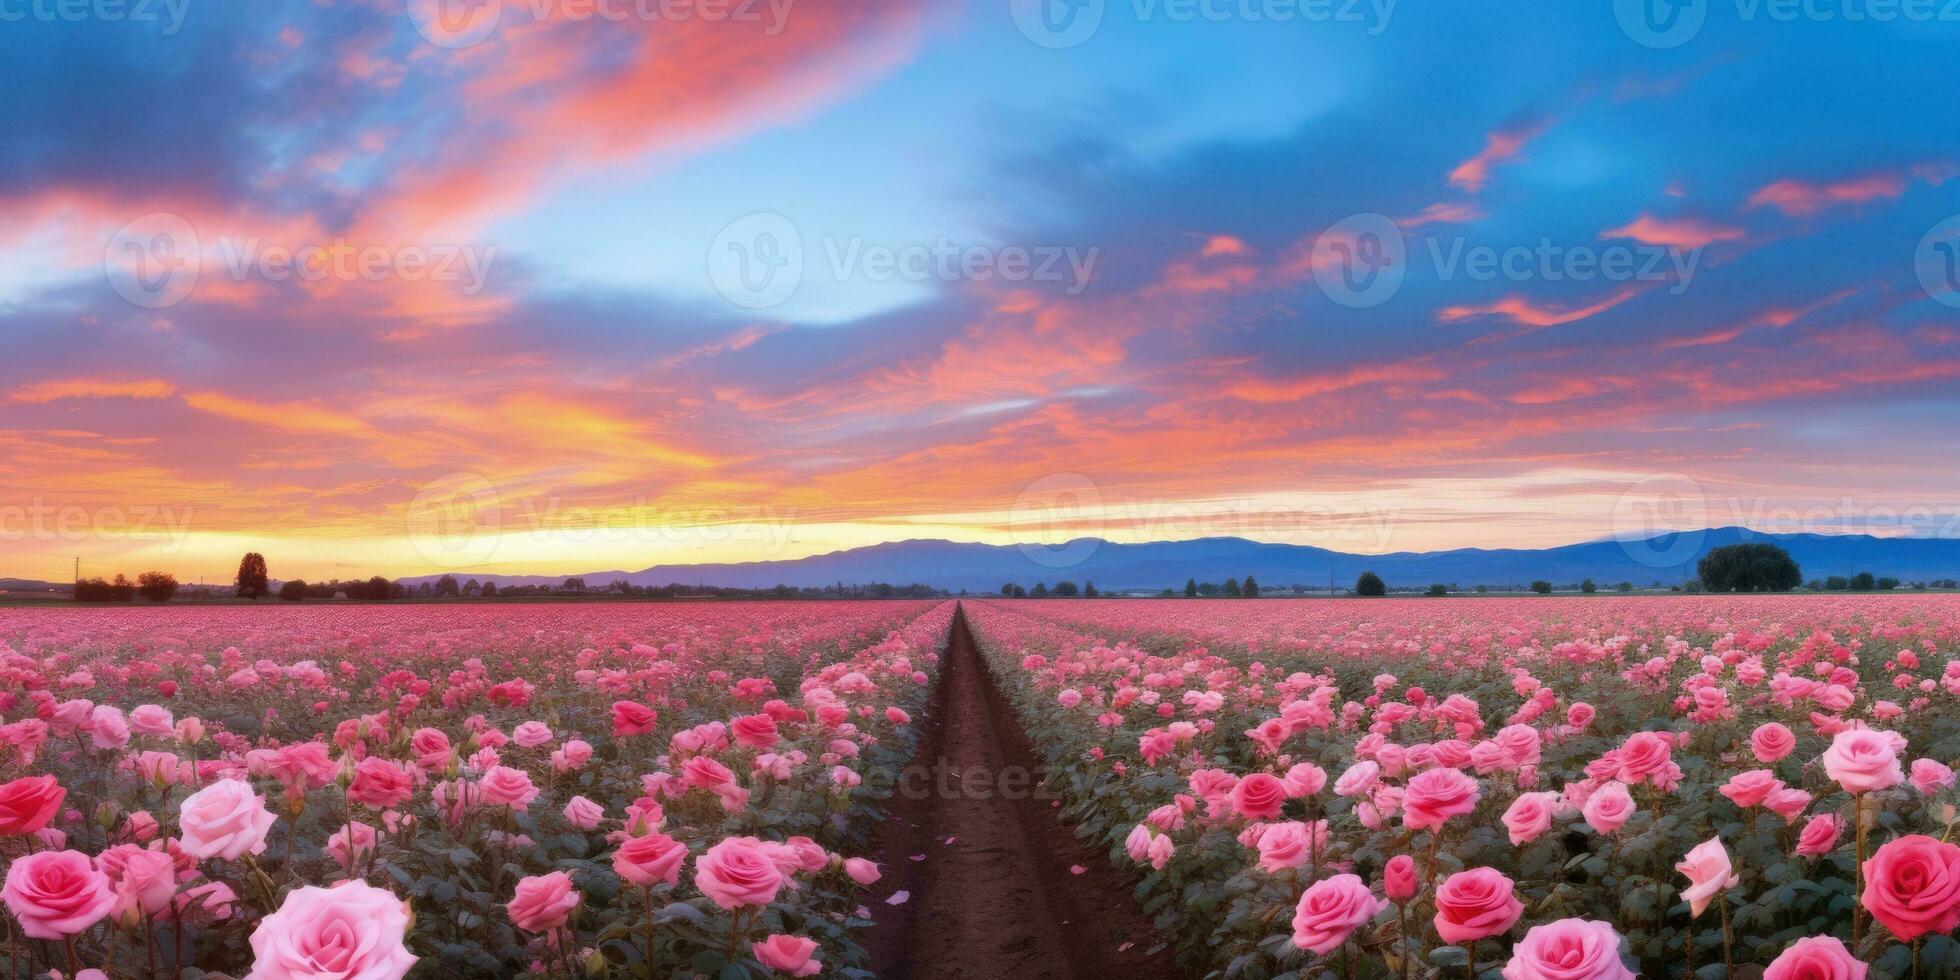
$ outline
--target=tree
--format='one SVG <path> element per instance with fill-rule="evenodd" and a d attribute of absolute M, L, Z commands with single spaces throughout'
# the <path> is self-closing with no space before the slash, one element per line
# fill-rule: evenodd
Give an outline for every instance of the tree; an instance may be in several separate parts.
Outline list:
<path fill-rule="evenodd" d="M 485 581 L 482 587 L 482 596 L 486 598 L 493 598 L 497 595 L 498 587 L 494 581 Z"/>
<path fill-rule="evenodd" d="M 253 551 L 244 555 L 239 566 L 235 582 L 235 594 L 239 597 L 255 600 L 267 594 L 269 587 L 267 565 L 262 555 Z"/>
<path fill-rule="evenodd" d="M 1476 593 L 1480 595 L 1487 595 L 1489 591 L 1489 586 L 1485 584 L 1480 584 L 1475 587 Z"/>
<path fill-rule="evenodd" d="M 1595 582 L 1589 578 L 1582 580 L 1580 587 L 1581 592 L 1585 594 L 1593 594 L 1597 592 L 1598 588 Z"/>
<path fill-rule="evenodd" d="M 301 601 L 305 597 L 308 587 L 306 581 L 296 579 L 284 582 L 278 592 L 278 598 L 284 601 L 293 602 Z"/>
<path fill-rule="evenodd" d="M 1089 598 L 1097 597 L 1100 593 L 1094 585 L 1092 581 L 1085 580 L 1083 588 L 1083 596 Z"/>
<path fill-rule="evenodd" d="M 586 591 L 587 586 L 585 580 L 581 577 L 570 577 L 565 580 L 563 584 L 563 590 L 569 592 L 582 593 Z"/>
<path fill-rule="evenodd" d="M 1793 590 L 1803 581 L 1800 569 L 1785 550 L 1776 545 L 1763 542 L 1730 545 L 1714 548 L 1697 565 L 1698 576 L 1709 591 L 1718 593 L 1739 592 L 1780 592 Z"/>
<path fill-rule="evenodd" d="M 1260 591 L 1260 587 L 1253 576 L 1248 575 L 1242 586 L 1243 596 L 1247 598 L 1255 598 L 1259 597 Z"/>
<path fill-rule="evenodd" d="M 1629 593 L 1634 590 L 1634 585 L 1629 581 L 1622 581 L 1616 586 L 1618 592 L 1625 593 Z"/>
<path fill-rule="evenodd" d="M 446 598 L 452 598 L 460 595 L 460 587 L 453 575 L 445 574 L 436 581 L 435 592 L 436 596 Z"/>
<path fill-rule="evenodd" d="M 139 574 L 137 590 L 144 598 L 154 602 L 168 602 L 180 587 L 175 577 L 166 572 L 150 571 Z"/>
<path fill-rule="evenodd" d="M 1876 580 L 1877 588 L 1882 591 L 1889 591 L 1897 589 L 1900 584 L 1900 580 L 1895 577 L 1880 577 Z"/>
<path fill-rule="evenodd" d="M 368 579 L 366 594 L 367 598 L 380 601 L 388 600 L 393 596 L 394 586 L 389 580 L 381 576 L 375 576 Z"/>
<path fill-rule="evenodd" d="M 1196 597 L 1199 593 L 1198 585 L 1194 579 L 1188 579 L 1184 589 L 1184 595 L 1187 597 Z"/>
<path fill-rule="evenodd" d="M 1430 597 L 1443 597 L 1448 595 L 1449 590 L 1447 586 L 1440 583 L 1430 585 L 1426 593 Z"/>
<path fill-rule="evenodd" d="M 1016 587 L 1013 583 L 1004 583 L 1000 590 L 1000 594 L 1004 597 L 1010 597 L 1014 595 Z"/>
<path fill-rule="evenodd" d="M 1044 598 L 1048 596 L 1049 592 L 1044 582 L 1038 582 L 1032 589 L 1030 594 L 1036 598 Z"/>
<path fill-rule="evenodd" d="M 1059 597 L 1073 597 L 1077 595 L 1079 591 L 1075 583 L 1069 580 L 1065 580 L 1060 582 L 1054 587 L 1053 594 Z"/>
<path fill-rule="evenodd" d="M 1850 580 L 1843 576 L 1834 576 L 1827 577 L 1824 588 L 1828 591 L 1844 591 L 1850 588 Z"/>
<path fill-rule="evenodd" d="M 1870 591 L 1875 588 L 1876 582 L 1874 575 L 1867 571 L 1860 571 L 1851 579 L 1850 588 L 1855 591 Z"/>
<path fill-rule="evenodd" d="M 1357 579 L 1354 590 L 1356 594 L 1362 596 L 1377 597 L 1386 596 L 1386 586 L 1383 580 L 1373 571 L 1364 571 Z"/>
<path fill-rule="evenodd" d="M 1027 590 L 1023 587 L 1019 585 L 1012 585 L 1012 598 L 1025 598 L 1027 595 Z"/>
<path fill-rule="evenodd" d="M 1544 580 L 1536 580 L 1531 583 L 1530 587 L 1533 592 L 1541 595 L 1550 594 L 1553 590 L 1552 583 Z"/>
<path fill-rule="evenodd" d="M 1228 577 L 1224 585 L 1223 590 L 1226 595 L 1230 597 L 1238 597 L 1242 596 L 1242 592 L 1241 587 L 1236 577 Z"/>

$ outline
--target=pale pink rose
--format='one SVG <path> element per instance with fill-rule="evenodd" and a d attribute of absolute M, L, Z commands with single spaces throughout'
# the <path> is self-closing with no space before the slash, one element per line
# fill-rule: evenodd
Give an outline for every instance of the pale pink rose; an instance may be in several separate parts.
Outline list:
<path fill-rule="evenodd" d="M 1822 936 L 1799 939 L 1778 956 L 1765 970 L 1762 980 L 1864 980 L 1868 972 L 1868 966 L 1854 957 L 1841 940 L 1834 937 Z"/>
<path fill-rule="evenodd" d="M 677 884 L 682 864 L 688 854 L 687 847 L 662 833 L 650 832 L 636 837 L 629 837 L 620 844 L 613 857 L 613 869 L 626 882 L 643 887 L 651 887 L 654 883 Z"/>
<path fill-rule="evenodd" d="M 117 901 L 109 877 L 96 869 L 87 856 L 77 851 L 43 851 L 16 858 L 8 868 L 0 897 L 30 939 L 62 940 L 87 930 L 108 915 Z"/>
<path fill-rule="evenodd" d="M 1336 780 L 1334 790 L 1336 795 L 1344 797 L 1357 797 L 1367 794 L 1380 780 L 1380 767 L 1372 761 L 1362 761 L 1354 764 Z"/>
<path fill-rule="evenodd" d="M 582 896 L 573 886 L 571 878 L 566 872 L 558 871 L 543 875 L 524 877 L 518 881 L 507 909 L 513 925 L 532 933 L 555 933 L 565 927 L 573 910 L 578 906 Z"/>
<path fill-rule="evenodd" d="M 359 880 L 348 880 L 329 888 L 306 886 L 289 891 L 278 910 L 261 921 L 249 938 L 255 961 L 245 980 L 319 980 L 330 977 L 345 980 L 400 980 L 418 960 L 404 945 L 410 920 L 407 904 L 386 890 Z"/>
<path fill-rule="evenodd" d="M 1771 792 L 1762 803 L 1764 807 L 1784 818 L 1787 823 L 1794 823 L 1802 814 L 1812 801 L 1813 797 L 1809 792 L 1791 787 L 1779 787 Z"/>
<path fill-rule="evenodd" d="M 843 863 L 843 868 L 848 877 L 858 884 L 867 886 L 876 882 L 881 879 L 881 873 L 877 864 L 868 859 L 854 857 L 845 859 Z"/>
<path fill-rule="evenodd" d="M 1937 761 L 1929 758 L 1921 758 L 1912 762 L 1910 778 L 1913 785 L 1922 795 L 1932 795 L 1955 785 L 1955 775 L 1952 769 Z"/>
<path fill-rule="evenodd" d="M 1316 882 L 1308 887 L 1299 899 L 1292 924 L 1294 946 L 1323 956 L 1341 945 L 1357 929 L 1389 905 L 1385 900 L 1376 899 L 1362 880 L 1354 874 L 1340 874 Z"/>
<path fill-rule="evenodd" d="M 541 793 L 526 772 L 499 765 L 488 768 L 476 784 L 483 803 L 509 806 L 522 812 Z"/>
<path fill-rule="evenodd" d="M 1298 798 L 1311 796 L 1319 792 L 1325 787 L 1327 780 L 1327 773 L 1318 766 L 1310 763 L 1301 763 L 1290 767 L 1282 779 L 1288 796 Z"/>
<path fill-rule="evenodd" d="M 1637 810 L 1625 783 L 1614 781 L 1606 784 L 1589 795 L 1581 809 L 1582 815 L 1590 827 L 1598 833 L 1609 834 L 1618 831 Z"/>
<path fill-rule="evenodd" d="M 1258 851 L 1260 867 L 1269 873 L 1305 867 L 1309 864 L 1321 842 L 1315 841 L 1312 829 L 1306 824 L 1297 820 L 1258 826 L 1262 828 L 1254 845 Z M 1320 835 L 1325 840 L 1324 823 Z"/>
<path fill-rule="evenodd" d="M 153 916 L 167 907 L 177 888 L 175 861 L 167 851 L 146 849 L 132 844 L 122 844 L 108 849 L 96 858 L 96 867 L 109 876 L 117 900 L 111 914 L 120 920 L 132 910 L 145 917 Z"/>
<path fill-rule="evenodd" d="M 702 892 L 723 909 L 768 905 L 786 883 L 784 872 L 754 838 L 729 838 L 718 843 L 696 858 L 694 868 L 695 882 Z"/>
<path fill-rule="evenodd" d="M 171 737 L 173 734 L 174 718 L 169 710 L 154 704 L 144 704 L 135 708 L 129 713 L 128 720 L 131 729 L 135 734 L 154 737 Z"/>
<path fill-rule="evenodd" d="M 550 728 L 542 722 L 531 720 L 519 724 L 512 732 L 511 740 L 521 748 L 534 749 L 552 742 L 553 734 Z"/>
<path fill-rule="evenodd" d="M 757 960 L 770 969 L 794 976 L 813 976 L 822 971 L 822 965 L 816 955 L 819 948 L 817 943 L 807 938 L 780 934 L 775 934 L 762 941 L 751 943 L 751 950 Z"/>
<path fill-rule="evenodd" d="M 378 843 L 378 833 L 374 827 L 365 823 L 351 822 L 329 835 L 326 847 L 329 856 L 345 871 L 352 872 L 355 868 L 364 866 L 370 856 L 375 853 Z"/>
<path fill-rule="evenodd" d="M 1523 793 L 1516 798 L 1501 818 L 1509 833 L 1510 840 L 1514 846 L 1521 846 L 1536 839 L 1550 828 L 1560 794 L 1548 791 Z"/>
<path fill-rule="evenodd" d="M 579 830 L 590 831 L 598 827 L 604 817 L 604 810 L 601 805 L 581 795 L 574 795 L 564 808 L 563 814 L 568 823 Z"/>
<path fill-rule="evenodd" d="M 1838 733 L 1821 758 L 1826 774 L 1839 783 L 1848 793 L 1859 794 L 1886 789 L 1901 783 L 1904 779 L 1892 734 L 1865 729 L 1849 729 Z"/>
<path fill-rule="evenodd" d="M 120 749 L 129 742 L 131 734 L 124 715 L 121 710 L 113 706 L 101 705 L 93 710 L 88 728 L 93 746 L 98 749 Z"/>
<path fill-rule="evenodd" d="M 1636 975 L 1627 969 L 1620 956 L 1620 936 L 1609 923 L 1573 918 L 1532 927 L 1514 947 L 1512 957 L 1501 972 L 1505 980 L 1636 980 Z"/>
<path fill-rule="evenodd" d="M 1691 885 L 1680 893 L 1690 903 L 1692 917 L 1699 917 L 1716 895 L 1739 884 L 1739 877 L 1734 874 L 1730 857 L 1717 836 L 1702 843 L 1690 850 L 1683 860 L 1675 865 L 1675 870 L 1687 877 Z"/>
<path fill-rule="evenodd" d="M 180 841 L 184 852 L 198 859 L 217 858 L 236 860 L 245 853 L 260 854 L 266 849 L 265 837 L 277 818 L 265 808 L 263 797 L 254 793 L 245 781 L 222 778 L 185 799 L 180 808 Z"/>

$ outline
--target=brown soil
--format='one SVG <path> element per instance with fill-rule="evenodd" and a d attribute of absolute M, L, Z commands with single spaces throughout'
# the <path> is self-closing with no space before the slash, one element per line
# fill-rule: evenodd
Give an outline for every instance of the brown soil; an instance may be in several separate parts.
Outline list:
<path fill-rule="evenodd" d="M 874 852 L 885 873 L 872 908 L 877 922 L 865 941 L 874 971 L 880 978 L 948 978 L 952 980 L 1055 978 L 1180 977 L 1167 951 L 1149 952 L 1159 941 L 1108 858 L 1078 840 L 1058 817 L 1053 795 L 1031 786 L 1040 761 L 982 660 L 961 612 L 956 614 L 909 784 L 902 782 L 890 814 L 874 836 Z M 894 907 L 884 898 L 903 889 L 910 900 Z M 1072 875 L 1071 865 L 1088 869 Z"/>

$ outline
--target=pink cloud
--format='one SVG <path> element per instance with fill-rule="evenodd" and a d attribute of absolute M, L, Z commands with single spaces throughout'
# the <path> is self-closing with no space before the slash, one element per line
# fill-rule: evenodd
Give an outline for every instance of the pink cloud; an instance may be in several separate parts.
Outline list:
<path fill-rule="evenodd" d="M 1932 163 L 1916 165 L 1902 170 L 1878 171 L 1833 181 L 1811 182 L 1798 179 L 1781 179 L 1766 185 L 1752 194 L 1747 203 L 1748 208 L 1773 207 L 1791 216 L 1807 216 L 1832 207 L 1900 197 L 1915 178 L 1937 187 L 1956 173 L 1950 164 Z"/>
<path fill-rule="evenodd" d="M 1693 217 L 1661 218 L 1644 214 L 1628 224 L 1601 232 L 1601 239 L 1629 238 L 1648 244 L 1688 248 L 1704 247 L 1714 242 L 1741 240 L 1745 235 L 1741 229 Z"/>
<path fill-rule="evenodd" d="M 1482 151 L 1452 169 L 1448 181 L 1453 185 L 1473 192 L 1480 191 L 1486 182 L 1492 169 L 1515 158 L 1527 143 L 1541 134 L 1549 125 L 1549 121 L 1541 119 L 1489 133 Z"/>

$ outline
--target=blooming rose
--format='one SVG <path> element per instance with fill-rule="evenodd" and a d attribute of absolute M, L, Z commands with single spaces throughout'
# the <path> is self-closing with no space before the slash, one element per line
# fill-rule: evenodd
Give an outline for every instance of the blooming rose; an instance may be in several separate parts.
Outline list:
<path fill-rule="evenodd" d="M 227 860 L 236 860 L 245 853 L 259 854 L 264 852 L 266 834 L 277 819 L 265 807 L 263 797 L 252 792 L 249 784 L 237 779 L 221 779 L 185 799 L 180 807 L 181 845 L 185 853 L 199 859 L 218 857 Z"/>
<path fill-rule="evenodd" d="M 1442 882 L 1435 894 L 1437 911 L 1433 922 L 1443 942 L 1454 944 L 1470 943 L 1506 932 L 1516 923 L 1523 911 L 1522 903 L 1516 898 L 1513 880 L 1493 868 L 1480 867 L 1453 874 Z"/>
<path fill-rule="evenodd" d="M 1795 749 L 1795 736 L 1789 728 L 1779 723 L 1771 722 L 1757 727 L 1751 734 L 1751 749 L 1758 761 L 1767 764 L 1772 764 L 1788 756 Z"/>
<path fill-rule="evenodd" d="M 1889 734 L 1866 729 L 1849 729 L 1838 733 L 1821 758 L 1826 774 L 1838 782 L 1848 793 L 1857 794 L 1886 789 L 1899 784 L 1904 778 L 1893 739 Z"/>
<path fill-rule="evenodd" d="M 1300 763 L 1291 767 L 1282 779 L 1288 795 L 1297 798 L 1311 796 L 1319 792 L 1327 783 L 1327 773 L 1318 766 L 1310 763 Z"/>
<path fill-rule="evenodd" d="M 1505 980 L 1636 980 L 1636 975 L 1626 968 L 1620 957 L 1620 937 L 1609 923 L 1569 918 L 1532 927 L 1514 948 L 1512 957 L 1501 973 Z"/>
<path fill-rule="evenodd" d="M 120 919 L 133 910 L 142 916 L 153 916 L 168 906 L 176 891 L 175 862 L 167 851 L 151 850 L 132 844 L 122 844 L 108 849 L 96 858 L 96 868 L 109 876 L 116 901 L 111 913 Z"/>
<path fill-rule="evenodd" d="M 1864 864 L 1865 888 L 1861 904 L 1901 942 L 1910 942 L 1927 933 L 1948 933 L 1960 924 L 1960 847 L 1923 835 L 1908 835 L 1894 839 L 1879 848 Z"/>
<path fill-rule="evenodd" d="M 1509 833 L 1510 839 L 1514 846 L 1521 846 L 1536 839 L 1550 828 L 1559 793 L 1547 791 L 1525 793 L 1516 798 L 1501 818 Z"/>
<path fill-rule="evenodd" d="M 1689 879 L 1691 885 L 1681 892 L 1682 897 L 1690 901 L 1692 917 L 1698 917 L 1717 894 L 1739 883 L 1739 879 L 1733 872 L 1731 859 L 1717 836 L 1690 850 L 1683 860 L 1675 865 L 1675 869 Z"/>
<path fill-rule="evenodd" d="M 758 749 L 766 749 L 776 744 L 780 738 L 775 719 L 766 713 L 737 717 L 730 724 L 729 729 L 737 744 L 744 747 Z"/>
<path fill-rule="evenodd" d="M 477 784 L 483 803 L 507 805 L 519 811 L 527 810 L 529 803 L 539 795 L 540 791 L 532 781 L 528 773 L 500 765 L 496 765 L 487 770 Z"/>
<path fill-rule="evenodd" d="M 1839 939 L 1833 937 L 1822 936 L 1798 939 L 1764 970 L 1763 980 L 1862 980 L 1867 976 L 1868 966 L 1855 958 Z"/>
<path fill-rule="evenodd" d="M 818 944 L 808 938 L 778 934 L 769 936 L 765 941 L 751 943 L 751 950 L 758 961 L 768 968 L 795 976 L 811 976 L 821 972 L 822 965 L 816 956 Z"/>
<path fill-rule="evenodd" d="M 1746 808 L 1762 805 L 1770 794 L 1785 785 L 1770 770 L 1758 769 L 1739 773 L 1719 788 L 1719 792 L 1730 799 L 1737 807 Z"/>
<path fill-rule="evenodd" d="M 407 770 L 394 762 L 374 755 L 360 760 L 355 766 L 352 780 L 347 789 L 349 802 L 359 803 L 377 809 L 394 808 L 414 795 L 414 783 Z"/>
<path fill-rule="evenodd" d="M 759 845 L 754 838 L 738 838 L 722 840 L 695 859 L 694 873 L 697 887 L 721 908 L 731 910 L 739 907 L 766 905 L 773 901 L 786 881 L 782 870 Z"/>
<path fill-rule="evenodd" d="M 1238 781 L 1230 793 L 1230 799 L 1234 810 L 1248 819 L 1255 820 L 1271 819 L 1278 816 L 1288 795 L 1284 784 L 1276 777 L 1268 773 L 1258 772 L 1249 775 Z"/>
<path fill-rule="evenodd" d="M 305 886 L 289 892 L 278 910 L 261 921 L 249 938 L 255 959 L 248 980 L 400 980 L 418 959 L 403 944 L 410 920 L 407 904 L 386 890 L 356 879 L 328 888 Z"/>
<path fill-rule="evenodd" d="M 1618 779 L 1631 785 L 1637 785 L 1654 777 L 1667 775 L 1670 766 L 1673 741 L 1666 733 L 1643 731 L 1631 735 L 1618 751 L 1616 758 L 1619 765 Z"/>
<path fill-rule="evenodd" d="M 659 881 L 670 885 L 677 884 L 682 863 L 688 853 L 685 845 L 662 833 L 651 832 L 641 836 L 626 838 L 614 853 L 613 866 L 616 873 L 628 883 L 648 888 Z"/>
<path fill-rule="evenodd" d="M 67 792 L 53 775 L 19 777 L 0 786 L 0 835 L 23 835 L 35 833 L 48 825 L 59 811 Z"/>
<path fill-rule="evenodd" d="M 1398 903 L 1406 903 L 1416 895 L 1418 888 L 1418 882 L 1413 858 L 1406 854 L 1393 856 L 1386 864 L 1383 873 L 1384 893 L 1389 900 Z"/>
<path fill-rule="evenodd" d="M 1811 818 L 1802 829 L 1795 851 L 1798 855 L 1806 857 L 1821 857 L 1836 848 L 1841 832 L 1841 820 L 1834 814 L 1820 814 Z"/>
<path fill-rule="evenodd" d="M 1614 833 L 1635 813 L 1635 807 L 1626 784 L 1615 781 L 1606 784 L 1588 796 L 1581 810 L 1583 817 L 1591 828 L 1599 833 Z"/>
<path fill-rule="evenodd" d="M 374 853 L 378 843 L 378 834 L 374 827 L 365 823 L 351 822 L 329 835 L 326 847 L 329 856 L 345 870 L 352 871 L 356 866 L 364 864 L 367 858 Z"/>
<path fill-rule="evenodd" d="M 870 885 L 881 879 L 881 873 L 877 864 L 867 859 L 854 857 L 846 859 L 843 863 L 843 867 L 847 875 L 855 882 L 860 885 Z"/>
<path fill-rule="evenodd" d="M 1910 778 L 1913 785 L 1922 795 L 1930 795 L 1951 787 L 1955 784 L 1955 775 L 1952 769 L 1937 761 L 1929 758 L 1921 758 L 1911 763 Z"/>
<path fill-rule="evenodd" d="M 1260 866 L 1268 872 L 1277 872 L 1284 869 L 1306 867 L 1312 859 L 1316 843 L 1312 831 L 1307 824 L 1296 820 L 1266 825 L 1253 825 L 1262 828 L 1256 843 Z"/>
<path fill-rule="evenodd" d="M 652 709 L 637 702 L 621 700 L 614 703 L 612 707 L 612 718 L 615 738 L 652 732 L 658 714 Z"/>
<path fill-rule="evenodd" d="M 1298 902 L 1293 923 L 1293 942 L 1298 947 L 1323 956 L 1342 944 L 1356 928 L 1370 920 L 1389 904 L 1375 898 L 1361 878 L 1352 874 L 1340 874 L 1316 882 L 1305 890 Z"/>
<path fill-rule="evenodd" d="M 563 814 L 569 824 L 578 829 L 588 831 L 595 829 L 604 818 L 604 810 L 601 805 L 581 795 L 575 795 L 564 807 Z"/>
<path fill-rule="evenodd" d="M 9 865 L 0 897 L 29 938 L 61 940 L 88 929 L 108 915 L 116 901 L 109 877 L 96 869 L 87 856 L 72 850 L 38 852 L 17 858 Z"/>
<path fill-rule="evenodd" d="M 513 924 L 529 932 L 550 933 L 562 929 L 567 923 L 570 914 L 578 905 L 582 896 L 573 886 L 569 874 L 559 871 L 539 876 L 526 876 L 516 883 L 512 900 L 506 905 Z"/>
<path fill-rule="evenodd" d="M 1438 768 L 1424 771 L 1409 779 L 1403 801 L 1403 822 L 1409 829 L 1425 829 L 1440 830 L 1449 818 L 1471 812 L 1479 799 L 1480 789 L 1475 779 L 1454 768 Z"/>
<path fill-rule="evenodd" d="M 511 740 L 522 748 L 533 749 L 547 744 L 553 739 L 553 733 L 547 725 L 539 721 L 531 720 L 520 723 L 512 732 Z"/>

